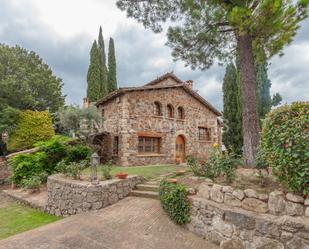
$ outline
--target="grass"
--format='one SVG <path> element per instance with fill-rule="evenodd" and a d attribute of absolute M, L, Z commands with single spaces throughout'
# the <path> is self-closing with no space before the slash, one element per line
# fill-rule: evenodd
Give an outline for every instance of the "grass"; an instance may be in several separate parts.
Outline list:
<path fill-rule="evenodd" d="M 123 172 L 127 173 L 130 175 L 140 175 L 148 179 L 153 178 L 155 178 L 163 174 L 171 173 L 177 171 L 175 170 L 183 168 L 182 166 L 170 165 L 150 165 L 148 166 L 142 166 L 122 167 L 113 167 L 110 174 L 114 175 L 118 173 Z M 83 175 L 89 176 L 90 174 L 90 170 L 88 167 L 83 173 Z M 98 169 L 98 175 L 100 175 L 100 169 Z"/>
<path fill-rule="evenodd" d="M 3 239 L 13 235 L 19 233 L 36 228 L 43 225 L 59 220 L 61 218 L 47 214 L 29 207 L 19 204 L 12 202 L 8 202 L 5 206 L 0 208 L 0 239 Z"/>

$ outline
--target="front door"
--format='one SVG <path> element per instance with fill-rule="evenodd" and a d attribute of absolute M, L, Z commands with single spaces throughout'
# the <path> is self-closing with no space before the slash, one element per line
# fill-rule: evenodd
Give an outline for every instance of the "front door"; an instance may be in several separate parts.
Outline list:
<path fill-rule="evenodd" d="M 182 163 L 185 162 L 185 141 L 183 136 L 179 135 L 176 139 L 176 162 Z"/>

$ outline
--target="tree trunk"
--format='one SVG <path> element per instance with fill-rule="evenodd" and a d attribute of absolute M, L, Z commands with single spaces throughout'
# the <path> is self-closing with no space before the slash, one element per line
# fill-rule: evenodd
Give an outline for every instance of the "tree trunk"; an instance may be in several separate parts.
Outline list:
<path fill-rule="evenodd" d="M 252 47 L 252 38 L 248 35 L 239 35 L 237 38 L 237 47 L 238 45 L 240 64 L 239 63 L 240 73 L 240 82 L 242 101 L 242 107 L 243 139 L 243 146 L 244 144 L 243 153 L 246 166 L 254 166 L 260 135 L 259 134 L 259 120 L 257 111 L 256 96 L 256 76 L 255 71 L 253 54 Z"/>

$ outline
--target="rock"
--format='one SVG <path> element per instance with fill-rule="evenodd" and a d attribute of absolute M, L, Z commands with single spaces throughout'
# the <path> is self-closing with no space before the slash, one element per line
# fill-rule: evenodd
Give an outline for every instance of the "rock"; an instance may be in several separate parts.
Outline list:
<path fill-rule="evenodd" d="M 210 199 L 210 191 L 211 187 L 208 187 L 210 186 L 206 183 L 201 183 L 199 186 L 197 194 L 198 196 L 206 199 Z"/>
<path fill-rule="evenodd" d="M 305 216 L 309 217 L 309 207 L 306 207 L 305 214 Z"/>
<path fill-rule="evenodd" d="M 222 203 L 224 200 L 224 195 L 222 191 L 222 186 L 220 185 L 214 184 L 211 189 L 210 192 L 210 196 L 211 200 L 216 201 L 214 202 Z"/>
<path fill-rule="evenodd" d="M 225 240 L 225 238 L 219 233 L 215 231 L 211 231 L 207 234 L 206 239 L 206 240 L 210 241 L 217 245 L 220 245 L 221 241 Z"/>
<path fill-rule="evenodd" d="M 306 198 L 304 202 L 305 207 L 306 206 L 309 206 L 309 198 Z"/>
<path fill-rule="evenodd" d="M 233 240 L 226 240 L 221 242 L 220 245 L 220 249 L 244 249 L 244 247 L 241 241 L 236 239 L 231 239 Z"/>
<path fill-rule="evenodd" d="M 260 194 L 258 195 L 258 199 L 259 199 L 263 201 L 267 201 L 269 198 L 270 197 L 266 194 Z"/>
<path fill-rule="evenodd" d="M 227 237 L 232 237 L 233 233 L 233 226 L 230 224 L 225 222 L 220 218 L 217 216 L 216 215 L 213 219 L 213 223 L 212 224 L 214 229 L 221 233 L 222 234 Z"/>
<path fill-rule="evenodd" d="M 191 195 L 195 195 L 196 194 L 196 190 L 193 188 L 188 188 L 187 191 L 188 194 Z"/>
<path fill-rule="evenodd" d="M 245 198 L 242 202 L 242 208 L 246 209 L 247 210 L 254 211 L 260 213 L 264 213 L 268 212 L 268 207 L 267 203 L 264 202 L 258 199 L 252 198 Z"/>
<path fill-rule="evenodd" d="M 263 237 L 259 237 L 255 236 L 253 240 L 254 247 L 252 248 L 261 249 L 284 249 L 284 245 L 278 241 Z"/>
<path fill-rule="evenodd" d="M 287 216 L 282 216 L 279 221 L 280 222 L 280 226 L 282 230 L 289 232 L 294 233 L 298 231 L 304 227 L 303 220 L 301 217 L 293 218 L 295 217 Z"/>
<path fill-rule="evenodd" d="M 255 228 L 256 222 L 254 218 L 245 214 L 239 213 L 238 211 L 234 211 L 228 210 L 225 213 L 225 221 L 231 223 L 237 227 L 238 227 L 241 229 L 243 229 L 250 230 Z"/>
<path fill-rule="evenodd" d="M 299 203 L 304 203 L 304 198 L 301 196 L 290 193 L 287 193 L 286 195 L 286 199 L 292 202 Z"/>
<path fill-rule="evenodd" d="M 292 216 L 302 216 L 304 213 L 304 208 L 302 204 L 291 202 L 287 202 L 286 205 L 286 214 Z"/>
<path fill-rule="evenodd" d="M 240 200 L 243 200 L 245 196 L 244 192 L 242 190 L 238 189 L 234 190 L 232 194 L 237 198 Z"/>
<path fill-rule="evenodd" d="M 252 189 L 248 189 L 244 190 L 245 195 L 250 198 L 258 198 L 258 195 L 256 191 Z"/>
<path fill-rule="evenodd" d="M 228 205 L 233 206 L 240 207 L 241 205 L 241 201 L 238 199 L 232 194 L 228 192 L 227 191 L 224 195 L 224 203 Z"/>
<path fill-rule="evenodd" d="M 293 238 L 293 233 L 287 232 L 286 231 L 282 231 L 280 238 L 281 241 L 285 242 Z"/>
<path fill-rule="evenodd" d="M 254 230 L 250 230 L 244 229 L 246 230 L 242 230 L 240 233 L 239 237 L 244 241 L 252 241 L 254 233 Z"/>
<path fill-rule="evenodd" d="M 274 191 L 269 194 L 268 207 L 271 214 L 277 215 L 284 214 L 286 206 L 286 201 L 285 201 L 283 192 L 279 191 Z"/>
<path fill-rule="evenodd" d="M 228 186 L 223 186 L 222 191 L 224 193 L 232 193 L 234 189 L 232 188 L 234 187 Z"/>
<path fill-rule="evenodd" d="M 266 237 L 273 238 L 274 238 L 278 239 L 280 236 L 280 230 L 278 226 L 276 225 L 271 221 L 263 219 L 261 219 L 256 221 L 256 231 L 262 235 Z"/>
<path fill-rule="evenodd" d="M 298 237 L 294 236 L 291 240 L 286 243 L 286 248 L 289 249 L 308 249 L 308 243 L 304 240 Z"/>

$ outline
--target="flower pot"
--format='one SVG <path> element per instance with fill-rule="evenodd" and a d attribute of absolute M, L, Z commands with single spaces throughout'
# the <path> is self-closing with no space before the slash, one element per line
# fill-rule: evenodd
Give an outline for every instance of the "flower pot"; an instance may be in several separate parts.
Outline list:
<path fill-rule="evenodd" d="M 119 173 L 115 175 L 118 179 L 126 179 L 128 175 L 127 173 Z"/>

